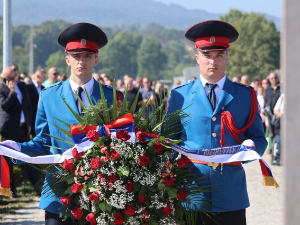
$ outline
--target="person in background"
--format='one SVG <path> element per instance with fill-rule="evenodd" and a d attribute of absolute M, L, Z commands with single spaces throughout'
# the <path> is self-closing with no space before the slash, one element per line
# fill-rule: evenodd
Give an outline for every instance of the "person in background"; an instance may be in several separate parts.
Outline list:
<path fill-rule="evenodd" d="M 44 87 L 46 88 L 58 82 L 58 78 L 57 80 L 59 73 L 56 67 L 51 67 L 48 71 L 48 80 L 46 80 L 43 84 Z"/>
<path fill-rule="evenodd" d="M 260 109 L 260 113 L 262 120 L 263 125 L 264 127 L 264 131 L 266 131 L 266 126 L 265 122 L 266 120 L 266 116 L 264 114 L 264 101 L 263 88 L 262 86 L 258 86 L 257 89 L 257 97 Z"/>
<path fill-rule="evenodd" d="M 248 75 L 243 75 L 241 78 L 241 82 L 239 82 L 246 85 L 250 85 L 250 83 Z"/>
<path fill-rule="evenodd" d="M 240 83 L 240 78 L 238 76 L 234 76 L 232 79 L 232 82 L 236 82 Z"/>
<path fill-rule="evenodd" d="M 93 77 L 96 81 L 100 82 L 99 81 L 101 77 L 99 73 L 93 73 Z"/>
<path fill-rule="evenodd" d="M 138 89 L 134 88 L 133 81 L 133 79 L 131 78 L 129 78 L 125 80 L 125 87 L 129 88 L 128 89 L 127 96 L 128 106 L 131 107 L 135 98 L 138 93 Z M 139 93 L 137 105 L 136 104 L 135 112 L 138 112 L 140 108 L 143 104 L 143 99 L 141 93 Z"/>
<path fill-rule="evenodd" d="M 192 80 L 196 80 L 198 78 L 196 77 L 192 77 Z"/>
<path fill-rule="evenodd" d="M 108 76 L 104 76 L 106 77 L 103 77 L 104 84 L 107 85 L 108 82 L 111 81 L 109 77 Z"/>
<path fill-rule="evenodd" d="M 148 103 L 148 107 L 145 112 L 145 115 L 144 115 L 146 118 L 152 114 L 155 109 L 155 93 L 153 89 L 151 87 L 151 80 L 149 78 L 145 77 L 144 79 L 143 77 L 143 88 L 140 89 L 140 93 L 141 93 L 143 100 L 144 105 L 150 96 L 150 101 Z"/>
<path fill-rule="evenodd" d="M 111 87 L 114 87 L 114 84 L 112 80 L 108 79 L 105 83 L 105 85 L 107 85 Z"/>
<path fill-rule="evenodd" d="M 155 90 L 155 88 L 157 81 L 152 81 L 151 84 L 151 89 L 154 90 Z"/>
<path fill-rule="evenodd" d="M 125 74 L 123 78 L 124 83 L 126 79 L 131 78 L 131 76 L 127 74 Z"/>
<path fill-rule="evenodd" d="M 136 80 L 135 87 L 138 89 L 143 87 L 143 78 L 139 76 L 137 76 L 135 82 Z"/>
<path fill-rule="evenodd" d="M 168 91 L 165 89 L 163 84 L 159 82 L 157 82 L 155 87 L 155 91 L 158 103 L 160 104 L 162 103 L 166 103 L 168 96 Z"/>
<path fill-rule="evenodd" d="M 276 103 L 274 107 L 274 115 L 276 115 L 278 119 L 277 120 L 275 123 L 274 128 L 275 138 L 275 142 L 277 146 L 276 158 L 274 159 L 273 164 L 280 165 L 281 165 L 281 161 L 280 154 L 281 156 L 281 151 L 280 144 L 281 146 L 280 138 L 281 140 L 280 133 L 280 127 L 281 119 L 284 114 L 285 96 L 283 92 L 281 87 L 281 94 Z"/>
<path fill-rule="evenodd" d="M 181 85 L 181 82 L 178 80 L 177 79 L 174 83 L 173 88 L 174 88 Z"/>
<path fill-rule="evenodd" d="M 0 133 L 3 141 L 7 140 L 11 140 L 19 142 L 27 142 L 30 140 L 29 135 L 31 131 L 32 119 L 32 113 L 30 101 L 27 88 L 25 83 L 18 80 L 16 71 L 9 67 L 6 67 L 2 72 L 2 77 L 4 82 L 0 86 L 0 105 L 1 109 L 0 118 Z M 9 157 L 3 156 L 6 160 L 9 167 L 10 173 L 10 185 L 12 193 L 12 197 L 17 197 L 16 189 L 13 177 L 13 164 Z"/>
<path fill-rule="evenodd" d="M 27 78 L 28 76 L 26 72 L 22 72 L 20 75 L 20 79 L 23 80 L 25 80 L 26 76 Z"/>
<path fill-rule="evenodd" d="M 251 81 L 251 85 L 249 85 L 253 87 L 256 92 L 259 84 L 259 80 L 257 79 L 255 79 L 252 83 Z"/>
<path fill-rule="evenodd" d="M 11 67 L 15 72 L 16 73 L 16 77 L 18 80 L 22 80 L 19 76 L 19 70 L 17 65 L 15 64 L 14 63 Z"/>
<path fill-rule="evenodd" d="M 65 81 L 69 78 L 64 74 L 59 74 L 57 78 L 58 81 Z"/>
<path fill-rule="evenodd" d="M 266 78 L 265 78 L 261 80 L 261 85 L 263 88 L 263 95 L 265 95 L 265 92 L 267 88 L 270 84 L 268 79 Z"/>
<path fill-rule="evenodd" d="M 104 73 L 102 73 L 99 75 L 103 78 L 101 79 L 104 79 L 104 77 L 108 76 Z"/>
<path fill-rule="evenodd" d="M 27 76 L 27 78 L 26 76 L 23 80 L 26 84 L 30 84 L 32 82 L 31 78 Z"/>
<path fill-rule="evenodd" d="M 126 79 L 124 79 L 124 83 L 122 79 L 118 79 L 116 82 L 116 89 L 124 93 L 126 88 L 125 88 L 124 84 L 127 79 L 130 79 L 128 78 Z"/>

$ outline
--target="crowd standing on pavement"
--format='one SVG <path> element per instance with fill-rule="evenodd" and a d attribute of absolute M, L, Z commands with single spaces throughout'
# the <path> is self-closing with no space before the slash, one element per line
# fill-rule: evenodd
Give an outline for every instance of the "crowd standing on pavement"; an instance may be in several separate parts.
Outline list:
<path fill-rule="evenodd" d="M 38 69 L 35 73 L 30 76 L 25 72 L 20 73 L 17 65 L 13 65 L 9 68 L 4 68 L 1 74 L 0 99 L 1 112 L 0 115 L 0 132 L 2 140 L 11 139 L 20 142 L 26 142 L 31 138 L 35 137 L 35 121 L 39 96 L 42 90 L 58 82 L 66 81 L 68 78 L 65 74 L 60 74 L 57 68 L 51 67 L 47 72 L 43 69 Z M 277 74 L 273 72 L 261 80 L 256 79 L 250 82 L 249 76 L 245 75 L 232 77 L 232 81 L 252 86 L 256 92 L 263 124 L 268 142 L 268 147 L 266 153 L 272 154 L 272 164 L 281 165 L 282 163 L 280 156 L 280 120 L 284 113 L 284 107 L 285 97 Z M 167 104 L 170 97 L 170 89 L 181 85 L 180 80 L 175 80 L 173 85 L 169 87 L 158 80 L 154 81 L 147 77 L 142 77 L 138 76 L 134 79 L 131 75 L 127 74 L 123 76 L 123 79 L 116 79 L 116 88 L 124 93 L 127 87 L 127 101 L 130 108 L 137 94 L 138 96 L 138 102 L 136 106 L 135 112 L 139 111 L 149 98 L 147 109 L 144 116 L 148 116 L 152 114 L 155 109 L 155 104 Z M 94 80 L 104 85 L 114 87 L 114 79 L 103 73 L 93 73 Z M 27 175 L 33 185 L 37 182 L 40 177 L 40 173 L 29 166 L 26 166 Z M 13 197 L 18 197 L 13 179 L 11 179 L 11 185 Z M 6 125 L 11 119 L 15 121 L 17 125 L 13 129 L 11 125 L 8 129 Z M 12 169 L 13 165 L 10 160 L 7 160 Z M 17 122 L 19 117 L 21 121 Z M 38 174 L 33 177 L 32 174 Z M 193 77 L 194 80 L 198 78 Z"/>

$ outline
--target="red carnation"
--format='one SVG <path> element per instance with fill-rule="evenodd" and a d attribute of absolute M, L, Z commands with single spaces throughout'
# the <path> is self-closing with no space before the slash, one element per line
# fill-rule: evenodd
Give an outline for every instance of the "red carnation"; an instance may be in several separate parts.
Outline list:
<path fill-rule="evenodd" d="M 145 195 L 143 194 L 144 195 L 139 195 L 138 199 L 139 203 L 143 204 L 146 203 Z"/>
<path fill-rule="evenodd" d="M 185 197 L 186 197 L 187 193 L 183 191 L 181 190 L 182 189 L 178 190 L 177 194 L 177 198 L 181 201 L 184 201 Z"/>
<path fill-rule="evenodd" d="M 92 213 L 88 214 L 88 216 L 86 218 L 87 221 L 92 225 L 96 225 L 96 217 L 94 213 Z"/>
<path fill-rule="evenodd" d="M 71 201 L 71 199 L 66 195 L 63 196 L 59 198 L 63 205 L 66 206 L 70 205 Z"/>
<path fill-rule="evenodd" d="M 99 139 L 99 133 L 95 130 L 90 130 L 86 135 L 86 137 L 90 139 L 90 141 L 97 142 Z"/>
<path fill-rule="evenodd" d="M 120 130 L 116 132 L 116 136 L 117 138 L 122 140 L 124 142 L 130 139 L 131 136 L 127 133 L 129 132 L 123 129 L 121 130 Z"/>
<path fill-rule="evenodd" d="M 110 182 L 114 183 L 119 179 L 118 175 L 112 174 L 108 176 L 109 181 L 112 181 Z"/>
<path fill-rule="evenodd" d="M 144 166 L 148 166 L 148 165 L 150 161 L 149 157 L 148 157 L 144 155 L 140 156 L 139 155 L 138 161 L 138 165 Z"/>
<path fill-rule="evenodd" d="M 75 218 L 80 220 L 82 216 L 82 212 L 80 208 L 78 206 L 74 208 L 71 210 L 72 215 L 75 217 Z"/>
<path fill-rule="evenodd" d="M 172 186 L 174 183 L 174 178 L 169 177 L 171 176 L 166 176 L 165 179 L 164 184 L 168 186 Z"/>
<path fill-rule="evenodd" d="M 81 159 L 84 154 L 84 152 L 78 153 L 77 147 L 76 149 L 75 147 L 72 151 L 72 155 L 74 159 Z"/>
<path fill-rule="evenodd" d="M 159 143 L 161 142 L 156 142 L 158 143 L 155 143 L 153 147 L 154 147 L 154 151 L 156 151 L 159 155 L 159 152 L 165 149 L 165 147 L 164 146 Z"/>
<path fill-rule="evenodd" d="M 139 130 L 136 134 L 136 137 L 140 143 L 141 143 L 145 142 L 146 138 L 146 134 L 144 132 L 140 131 Z"/>
<path fill-rule="evenodd" d="M 124 213 L 128 215 L 134 215 L 135 213 L 136 208 L 133 206 L 125 206 L 127 207 L 123 210 L 123 214 Z"/>
<path fill-rule="evenodd" d="M 105 147 L 101 149 L 101 153 L 104 154 L 107 152 L 107 147 Z"/>
<path fill-rule="evenodd" d="M 133 192 L 134 191 L 133 188 L 133 184 L 131 182 L 127 182 L 125 185 L 126 190 L 129 192 Z"/>
<path fill-rule="evenodd" d="M 180 167 L 187 167 L 188 165 L 188 159 L 185 157 L 183 157 L 177 160 L 177 165 Z"/>
<path fill-rule="evenodd" d="M 116 158 L 116 159 L 120 157 L 120 155 L 118 151 L 119 150 L 114 149 L 110 152 L 112 156 Z"/>
<path fill-rule="evenodd" d="M 168 215 L 173 212 L 174 209 L 171 209 L 169 204 L 168 203 L 166 207 L 162 209 L 162 212 L 164 215 Z"/>
<path fill-rule="evenodd" d="M 89 195 L 89 199 L 94 202 L 98 200 L 100 197 L 99 193 L 96 191 L 93 192 L 93 193 Z"/>
<path fill-rule="evenodd" d="M 92 170 L 94 170 L 100 167 L 101 166 L 101 162 L 99 158 L 93 158 L 91 161 L 91 166 Z"/>
<path fill-rule="evenodd" d="M 73 168 L 73 164 L 74 164 L 72 160 L 65 159 L 63 164 L 63 168 L 68 170 L 69 173 L 72 173 Z"/>
<path fill-rule="evenodd" d="M 125 222 L 123 218 L 122 217 L 121 213 L 118 213 L 114 215 L 114 224 L 123 224 Z"/>
<path fill-rule="evenodd" d="M 142 212 L 141 210 L 141 213 L 143 217 L 143 219 L 142 217 L 143 221 L 145 221 L 149 219 L 150 217 L 148 212 L 145 208 Z"/>
<path fill-rule="evenodd" d="M 75 183 L 77 184 L 73 184 L 71 187 L 71 189 L 73 193 L 77 193 L 81 191 L 83 189 L 83 185 L 80 183 Z"/>

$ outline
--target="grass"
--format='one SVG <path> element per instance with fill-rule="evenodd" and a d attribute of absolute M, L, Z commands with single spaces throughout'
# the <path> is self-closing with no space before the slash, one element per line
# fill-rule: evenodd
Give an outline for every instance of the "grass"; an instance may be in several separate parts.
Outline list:
<path fill-rule="evenodd" d="M 11 214 L 15 211 L 23 207 L 27 204 L 31 202 L 36 198 L 39 197 L 32 191 L 32 187 L 31 182 L 27 181 L 22 183 L 20 187 L 17 187 L 17 193 L 19 197 L 18 198 L 14 198 L 2 196 L 0 196 L 0 221 L 2 220 L 5 215 L 7 215 Z"/>

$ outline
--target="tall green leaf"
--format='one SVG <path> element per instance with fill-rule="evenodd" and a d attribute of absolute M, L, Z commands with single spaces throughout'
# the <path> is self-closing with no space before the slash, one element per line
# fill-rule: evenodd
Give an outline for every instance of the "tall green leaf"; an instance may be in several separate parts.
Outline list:
<path fill-rule="evenodd" d="M 64 129 L 49 121 L 49 123 L 50 123 L 58 129 L 64 133 L 69 137 L 71 138 L 72 137 L 71 132 Z"/>
<path fill-rule="evenodd" d="M 150 101 L 150 97 L 149 97 L 146 102 L 143 106 L 135 119 L 135 124 L 138 124 L 140 121 L 145 111 L 148 107 L 148 102 Z"/>
<path fill-rule="evenodd" d="M 117 118 L 117 109 L 118 111 L 117 107 L 117 103 L 116 92 L 116 88 L 115 79 L 114 81 L 113 96 L 113 101 L 112 116 L 112 120 L 118 119 Z"/>
<path fill-rule="evenodd" d="M 72 142 L 67 141 L 61 138 L 48 134 L 45 134 L 51 137 L 66 143 L 74 145 L 74 143 Z"/>
<path fill-rule="evenodd" d="M 55 117 L 51 116 L 52 117 L 56 120 L 60 122 L 69 128 L 70 128 L 70 124 L 67 123 Z"/>
<path fill-rule="evenodd" d="M 121 105 L 122 103 L 120 112 L 119 116 L 121 116 L 125 115 L 128 103 L 127 101 L 128 87 L 126 87 L 124 98 L 123 103 L 122 101 Z"/>
<path fill-rule="evenodd" d="M 79 123 L 83 123 L 86 121 L 80 117 L 68 104 L 63 98 L 63 100 L 64 102 L 74 116 L 78 121 Z"/>
<path fill-rule="evenodd" d="M 139 92 L 140 94 L 140 89 L 139 89 L 135 98 L 129 111 L 132 115 L 133 114 L 135 113 L 136 106 L 138 102 Z"/>
<path fill-rule="evenodd" d="M 99 83 L 101 95 L 101 100 L 103 104 L 102 105 L 103 109 L 103 113 L 104 119 L 105 124 L 107 124 L 111 122 L 109 113 L 107 105 L 105 98 L 105 97 L 102 85 L 103 84 Z"/>

